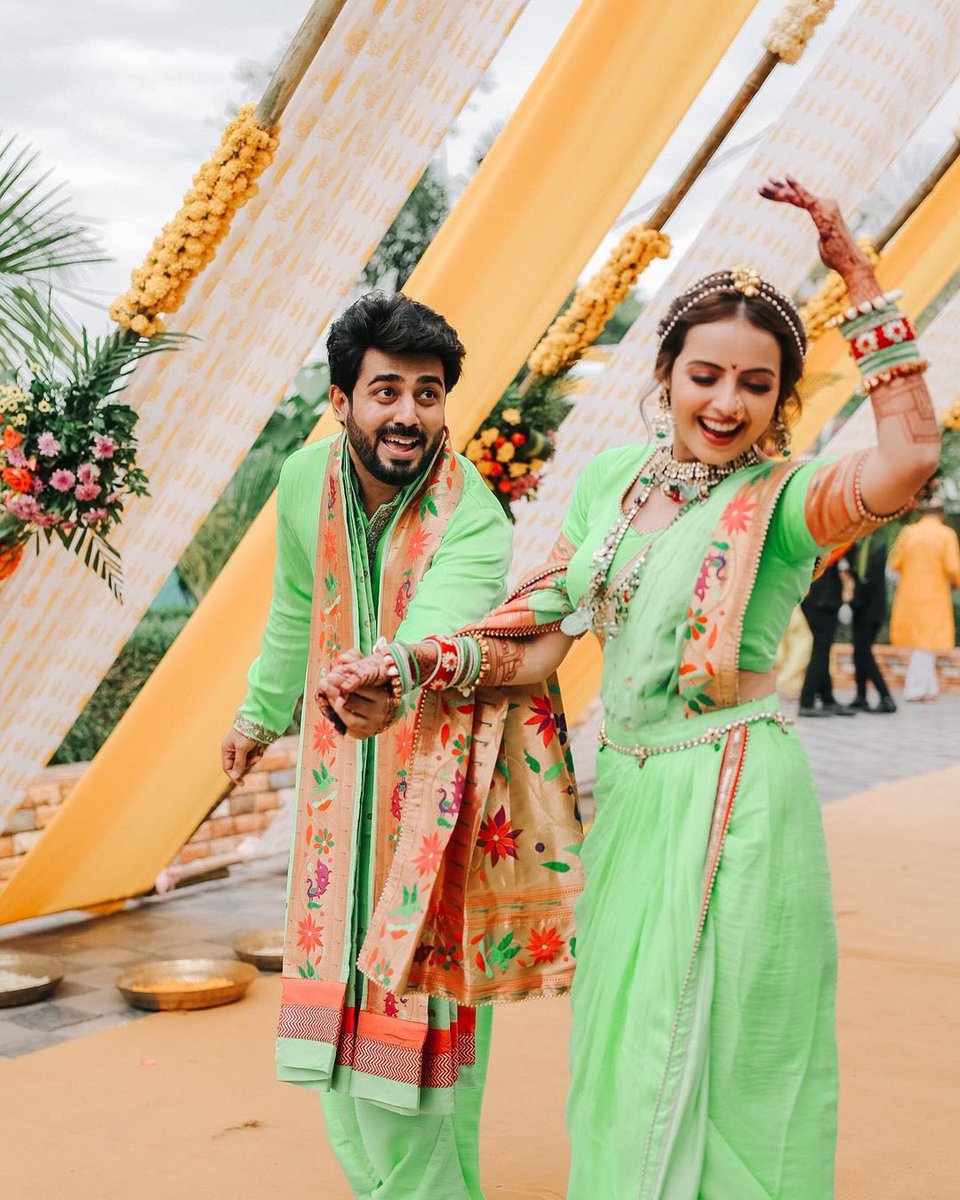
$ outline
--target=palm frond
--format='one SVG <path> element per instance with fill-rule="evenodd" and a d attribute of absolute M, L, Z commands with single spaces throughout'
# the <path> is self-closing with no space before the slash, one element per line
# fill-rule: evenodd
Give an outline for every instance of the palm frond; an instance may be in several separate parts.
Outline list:
<path fill-rule="evenodd" d="M 191 335 L 176 333 L 159 333 L 148 339 L 127 330 L 117 330 L 112 334 L 91 339 L 84 328 L 73 350 L 71 367 L 74 386 L 102 398 L 117 394 L 127 386 L 133 367 L 141 360 L 153 354 L 181 348 Z"/>
<path fill-rule="evenodd" d="M 71 267 L 108 261 L 107 257 L 83 224 L 70 213 L 63 185 L 48 186 L 50 171 L 31 177 L 38 155 L 16 145 L 16 137 L 10 137 L 0 148 L 0 272 L 25 278 Z"/>
<path fill-rule="evenodd" d="M 31 361 L 40 360 L 48 364 L 59 363 L 66 366 L 70 363 L 77 343 L 77 332 L 68 318 L 57 310 L 49 298 L 45 299 L 35 290 L 0 276 L 0 366 L 12 370 L 25 359 Z"/>

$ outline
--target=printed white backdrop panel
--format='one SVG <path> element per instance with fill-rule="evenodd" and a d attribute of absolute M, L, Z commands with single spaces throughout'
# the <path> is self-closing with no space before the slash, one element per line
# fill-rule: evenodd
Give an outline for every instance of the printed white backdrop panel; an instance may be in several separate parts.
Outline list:
<path fill-rule="evenodd" d="M 261 180 L 260 194 L 239 214 L 229 237 L 170 324 L 199 338 L 181 353 L 144 362 L 127 395 L 141 415 L 138 431 L 153 498 L 133 505 L 116 540 L 124 561 L 125 605 L 117 606 L 105 585 L 60 548 L 26 560 L 0 595 L 0 642 L 6 678 L 0 714 L 0 818 L 20 801 L 28 782 L 54 751 L 229 480 L 326 324 L 349 294 L 368 259 L 525 5 L 525 0 L 391 0 L 352 0 L 344 10 L 298 89 L 283 119 L 278 156 Z"/>

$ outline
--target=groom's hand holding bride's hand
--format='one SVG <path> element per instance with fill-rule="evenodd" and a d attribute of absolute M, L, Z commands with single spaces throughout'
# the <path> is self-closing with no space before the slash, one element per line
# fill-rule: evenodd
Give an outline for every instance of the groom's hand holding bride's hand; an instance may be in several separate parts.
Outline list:
<path fill-rule="evenodd" d="M 319 681 L 316 695 L 326 715 L 339 732 L 360 739 L 372 736 L 382 731 L 389 725 L 395 709 L 390 690 L 385 661 L 378 654 L 364 658 L 355 650 L 349 650 L 337 657 L 330 671 Z"/>

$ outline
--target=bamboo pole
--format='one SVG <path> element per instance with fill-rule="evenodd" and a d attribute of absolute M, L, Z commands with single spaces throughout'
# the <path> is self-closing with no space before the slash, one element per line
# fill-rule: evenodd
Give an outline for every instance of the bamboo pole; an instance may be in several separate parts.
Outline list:
<path fill-rule="evenodd" d="M 774 69 L 781 61 L 778 55 L 770 51 L 766 51 L 689 161 L 674 185 L 658 206 L 648 222 L 650 228 L 660 230 L 676 210 L 721 145 L 753 100 Z"/>
<path fill-rule="evenodd" d="M 919 187 L 890 220 L 872 244 L 879 254 L 900 230 L 933 190 L 960 155 L 960 133 Z"/>
<path fill-rule="evenodd" d="M 272 130 L 278 122 L 313 59 L 348 0 L 315 0 L 290 44 L 266 88 L 254 113 L 254 119 L 261 129 Z"/>

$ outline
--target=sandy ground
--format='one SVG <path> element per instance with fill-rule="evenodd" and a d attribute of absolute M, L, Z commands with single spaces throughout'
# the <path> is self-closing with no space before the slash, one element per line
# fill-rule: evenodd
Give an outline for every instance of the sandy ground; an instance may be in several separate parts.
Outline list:
<path fill-rule="evenodd" d="M 272 1029 L 279 991 L 276 977 L 261 977 L 241 1004 L 194 1014 L 160 1014 L 0 1064 L 3 1148 L 0 1193 L 7 1200 L 169 1200 L 180 1195 L 200 1200 L 294 1196 L 319 1200 L 350 1200 L 325 1141 L 316 1098 L 272 1080 Z M 842 1090 L 837 1196 L 843 1200 L 954 1200 L 960 1168 L 955 1106 L 960 1067 L 960 962 L 959 767 L 865 792 L 827 808 L 825 818 L 832 861 L 841 950 L 840 1027 Z M 510 1200 L 563 1197 L 566 1152 L 563 1125 L 568 1007 L 558 1000 L 499 1008 L 483 1127 L 484 1174 L 488 1197 Z"/>

